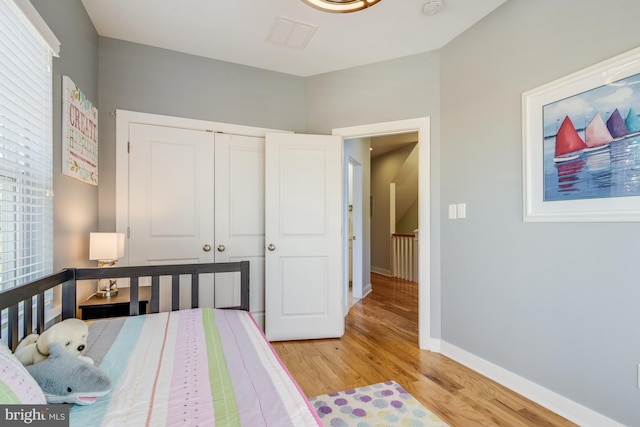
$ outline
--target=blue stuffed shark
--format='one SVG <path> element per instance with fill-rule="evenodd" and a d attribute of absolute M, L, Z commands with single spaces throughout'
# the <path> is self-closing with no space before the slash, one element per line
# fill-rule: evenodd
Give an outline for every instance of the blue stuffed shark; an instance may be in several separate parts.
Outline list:
<path fill-rule="evenodd" d="M 110 378 L 98 368 L 87 362 L 66 352 L 60 343 L 52 343 L 49 348 L 49 357 L 43 361 L 26 367 L 30 373 L 43 390 L 48 403 L 73 403 L 81 405 L 86 405 L 94 403 L 100 397 L 111 391 L 112 386 Z"/>

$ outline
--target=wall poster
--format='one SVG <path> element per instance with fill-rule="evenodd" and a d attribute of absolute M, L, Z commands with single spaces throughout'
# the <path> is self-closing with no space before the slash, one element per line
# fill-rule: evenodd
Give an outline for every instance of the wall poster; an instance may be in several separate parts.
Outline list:
<path fill-rule="evenodd" d="M 98 185 L 98 110 L 71 79 L 63 75 L 63 87 L 62 94 L 63 98 L 62 149 L 62 172 L 67 175 L 93 185 Z"/>
<path fill-rule="evenodd" d="M 529 91 L 523 94 L 523 147 L 524 221 L 575 222 L 605 222 L 640 221 L 640 108 L 640 47 Z"/>

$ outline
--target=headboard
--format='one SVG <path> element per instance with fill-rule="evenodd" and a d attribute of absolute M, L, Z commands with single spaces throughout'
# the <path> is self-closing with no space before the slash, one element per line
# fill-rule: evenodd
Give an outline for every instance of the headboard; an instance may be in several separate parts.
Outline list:
<path fill-rule="evenodd" d="M 20 336 L 25 336 L 33 332 L 39 333 L 45 330 L 44 292 L 61 284 L 61 316 L 62 320 L 76 316 L 76 285 L 78 280 L 94 280 L 114 278 L 130 278 L 130 293 L 129 316 L 139 315 L 139 278 L 151 278 L 151 294 L 150 309 L 153 314 L 159 311 L 160 289 L 160 277 L 171 276 L 171 310 L 178 310 L 180 306 L 180 276 L 191 276 L 191 308 L 198 307 L 199 279 L 201 274 L 240 272 L 240 305 L 233 307 L 223 307 L 230 309 L 238 309 L 249 311 L 249 261 L 234 262 L 120 267 L 102 268 L 72 268 L 63 270 L 19 286 L 0 292 L 0 313 L 7 312 L 7 343 L 12 350 L 16 348 Z M 31 310 L 23 310 L 22 316 L 19 315 L 21 302 L 28 307 L 35 303 L 36 311 L 35 320 Z"/>

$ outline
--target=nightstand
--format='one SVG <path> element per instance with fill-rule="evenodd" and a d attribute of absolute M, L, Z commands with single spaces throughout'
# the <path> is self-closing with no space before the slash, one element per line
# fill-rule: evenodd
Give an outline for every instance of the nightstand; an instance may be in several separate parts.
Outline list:
<path fill-rule="evenodd" d="M 124 316 L 129 316 L 130 288 L 118 288 L 118 295 L 108 298 L 102 298 L 94 295 L 79 306 L 82 313 L 82 320 Z M 147 305 L 150 299 L 151 293 L 149 285 L 139 288 L 139 313 L 144 315 L 147 311 Z"/>

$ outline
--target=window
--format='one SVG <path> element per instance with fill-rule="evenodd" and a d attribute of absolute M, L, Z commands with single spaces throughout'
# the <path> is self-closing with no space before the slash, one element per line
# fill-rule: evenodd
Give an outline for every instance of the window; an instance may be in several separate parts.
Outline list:
<path fill-rule="evenodd" d="M 0 290 L 16 286 L 51 273 L 53 266 L 52 143 L 52 54 L 57 54 L 60 45 L 30 3 L 22 0 L 0 0 Z"/>

